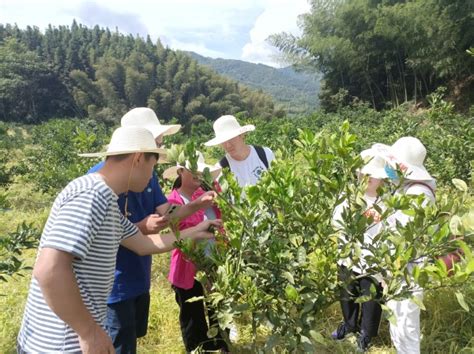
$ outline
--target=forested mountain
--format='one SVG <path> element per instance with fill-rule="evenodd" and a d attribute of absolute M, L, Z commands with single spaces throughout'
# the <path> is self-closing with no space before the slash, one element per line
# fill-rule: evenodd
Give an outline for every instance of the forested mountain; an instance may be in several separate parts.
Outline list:
<path fill-rule="evenodd" d="M 275 68 L 261 64 L 256 64 L 238 60 L 205 57 L 193 52 L 185 52 L 201 64 L 208 66 L 218 73 L 236 80 L 249 87 L 259 89 L 269 94 L 290 113 L 312 113 L 318 106 L 319 101 L 318 97 L 320 84 L 320 77 L 317 73 L 303 72 L 297 71 L 291 66 L 283 68 Z"/>
<path fill-rule="evenodd" d="M 324 81 L 320 96 L 322 108 L 337 109 L 338 104 L 346 104 L 355 98 L 368 102 L 377 109 L 397 106 L 409 101 L 417 103 L 441 86 L 447 87 L 450 98 L 459 107 L 467 109 L 474 101 L 474 58 L 465 52 L 474 45 L 474 1 L 430 0 L 356 0 L 344 1 L 311 1 L 311 11 L 300 18 L 302 33 L 300 37 L 285 33 L 272 36 L 272 42 L 297 63 L 311 65 L 323 75 Z"/>
<path fill-rule="evenodd" d="M 242 116 L 263 117 L 282 116 L 284 111 L 276 108 L 271 98 L 262 92 L 253 91 L 215 73 L 207 68 L 201 67 L 197 62 L 181 52 L 177 52 L 164 47 L 159 40 L 154 44 L 149 37 L 145 39 L 115 32 L 96 26 L 90 29 L 73 21 L 72 26 L 48 27 L 43 34 L 37 27 L 28 27 L 23 31 L 16 26 L 0 24 L 0 120 L 32 123 L 55 117 L 87 116 L 108 122 L 116 122 L 130 107 L 147 106 L 153 108 L 164 122 L 174 119 L 190 128 L 191 124 L 207 120 L 211 121 L 223 114 L 238 114 Z"/>

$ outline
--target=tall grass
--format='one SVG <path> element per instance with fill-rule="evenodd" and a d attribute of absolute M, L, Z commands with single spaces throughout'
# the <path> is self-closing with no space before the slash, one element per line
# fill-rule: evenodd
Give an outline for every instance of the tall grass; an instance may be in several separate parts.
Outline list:
<path fill-rule="evenodd" d="M 461 309 L 454 295 L 454 289 L 445 289 L 437 292 L 427 293 L 425 297 L 425 305 L 427 310 L 422 312 L 422 353 L 474 353 L 474 315 Z M 166 278 L 169 261 L 169 254 L 154 256 L 152 275 L 151 305 L 148 332 L 147 336 L 139 340 L 139 353 L 185 353 L 184 347 L 182 343 L 178 317 L 178 307 L 175 302 L 173 292 Z M 31 275 L 27 273 L 24 277 L 16 276 L 7 282 L 0 283 L 0 341 L 0 353 L 14 353 L 16 337 L 21 321 Z M 338 304 L 334 304 L 324 314 L 320 321 L 317 329 L 322 331 L 323 335 L 329 338 L 331 332 L 342 319 Z M 375 338 L 370 353 L 386 354 L 396 352 L 391 346 L 387 321 L 382 321 L 379 336 Z M 320 353 L 350 353 L 355 351 L 355 338 L 349 338 L 341 342 L 328 341 L 327 345 L 318 347 Z M 251 333 L 250 325 L 241 320 L 238 324 L 239 332 L 239 340 L 235 347 L 234 353 L 250 353 Z M 471 309 L 474 309 L 474 284 L 466 284 L 463 290 L 465 298 Z M 24 254 L 29 264 L 33 264 L 37 251 L 31 250 Z M 269 331 L 262 331 L 263 335 Z"/>
<path fill-rule="evenodd" d="M 465 312 L 458 304 L 454 294 L 457 289 L 445 289 L 425 294 L 425 305 L 427 310 L 422 312 L 422 353 L 474 353 L 474 284 L 468 282 L 462 289 L 466 301 L 471 308 L 471 312 Z M 153 262 L 150 317 L 147 336 L 139 340 L 139 353 L 185 353 L 178 318 L 178 308 L 174 298 L 174 294 L 167 279 L 169 264 L 169 254 L 154 256 Z M 0 282 L 0 353 L 15 353 L 16 336 L 20 326 L 30 280 L 31 272 L 27 271 L 24 276 L 16 275 L 7 282 Z M 49 204 L 46 208 L 42 203 L 51 203 L 47 196 L 41 195 L 30 186 L 13 184 L 9 191 L 13 197 L 8 199 L 13 201 L 12 210 L 0 213 L 0 234 L 14 230 L 22 221 L 33 222 L 36 227 L 42 226 L 49 212 Z M 334 304 L 325 311 L 316 328 L 327 338 L 342 318 L 338 304 Z M 248 320 L 242 319 L 236 322 L 239 330 L 239 340 L 234 346 L 234 353 L 247 353 L 251 351 L 251 327 Z M 382 321 L 379 336 L 374 339 L 370 353 L 396 353 L 391 345 L 387 321 Z M 328 339 L 327 344 L 318 346 L 318 353 L 350 353 L 355 351 L 355 337 L 337 343 Z M 28 250 L 23 255 L 28 265 L 33 265 L 36 255 L 36 250 Z M 258 332 L 262 338 L 269 333 L 269 329 L 262 329 Z"/>

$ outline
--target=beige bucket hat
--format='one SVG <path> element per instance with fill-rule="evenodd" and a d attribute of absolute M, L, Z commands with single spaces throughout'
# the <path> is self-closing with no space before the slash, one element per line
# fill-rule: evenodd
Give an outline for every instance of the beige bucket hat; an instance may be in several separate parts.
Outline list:
<path fill-rule="evenodd" d="M 379 179 L 383 179 L 388 178 L 387 174 L 385 170 L 385 161 L 382 157 L 377 155 L 376 151 L 372 149 L 366 149 L 361 152 L 360 155 L 366 164 L 359 170 L 360 173 L 375 178 Z"/>
<path fill-rule="evenodd" d="M 161 155 L 166 155 L 166 149 L 158 148 L 156 145 L 155 139 L 150 131 L 146 128 L 135 126 L 130 126 L 126 127 L 122 127 L 118 128 L 114 131 L 106 151 L 94 153 L 85 153 L 79 154 L 79 156 L 88 157 L 101 157 L 143 152 L 142 153 L 148 152 L 153 153 L 157 153 Z"/>
<path fill-rule="evenodd" d="M 205 168 L 209 168 L 210 173 L 213 179 L 216 179 L 220 173 L 222 169 L 220 165 L 216 164 L 217 165 L 212 165 L 205 163 L 203 155 L 198 151 L 195 153 L 198 155 L 197 166 L 197 171 L 203 173 Z M 173 180 L 178 176 L 178 170 L 182 168 L 190 169 L 190 165 L 189 161 L 186 161 L 185 166 L 178 164 L 175 166 L 170 167 L 163 172 L 163 178 Z"/>
<path fill-rule="evenodd" d="M 255 126 L 250 124 L 249 125 L 241 126 L 235 117 L 231 115 L 224 115 L 219 118 L 214 122 L 213 126 L 215 137 L 212 139 L 204 143 L 205 146 L 213 146 L 221 144 L 237 136 L 247 132 L 255 130 Z"/>
<path fill-rule="evenodd" d="M 176 133 L 181 129 L 181 125 L 177 124 L 173 125 L 162 125 L 159 120 L 155 113 L 152 109 L 145 107 L 140 107 L 132 109 L 124 115 L 121 119 L 121 127 L 132 126 L 139 126 L 148 129 L 152 133 L 154 138 L 156 138 L 160 135 L 166 136 L 167 135 L 171 135 Z"/>
<path fill-rule="evenodd" d="M 399 139 L 391 146 L 380 144 L 375 144 L 371 147 L 393 168 L 397 168 L 397 165 L 404 174 L 406 179 L 410 180 L 425 181 L 435 180 L 428 172 L 424 166 L 424 162 L 426 155 L 426 148 L 418 138 L 407 136 Z"/>

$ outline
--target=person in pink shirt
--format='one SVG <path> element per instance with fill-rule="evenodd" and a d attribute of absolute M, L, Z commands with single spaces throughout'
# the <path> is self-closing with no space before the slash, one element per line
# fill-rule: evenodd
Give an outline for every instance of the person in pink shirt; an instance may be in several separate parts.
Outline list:
<path fill-rule="evenodd" d="M 203 301 L 186 302 L 189 298 L 203 296 L 203 286 L 195 279 L 196 267 L 178 248 L 172 252 L 168 278 L 175 293 L 175 297 L 180 309 L 180 323 L 183 341 L 187 352 L 191 352 L 199 347 L 204 350 L 217 350 L 228 351 L 226 343 L 219 334 L 214 338 L 208 338 L 207 333 L 209 328 L 206 318 L 206 310 Z M 202 155 L 197 152 L 199 156 L 197 166 L 197 174 L 194 174 L 184 166 L 179 165 L 168 168 L 162 176 L 167 179 L 176 179 L 172 191 L 168 197 L 168 204 L 184 205 L 198 198 L 205 192 L 202 188 L 199 174 L 203 172 L 205 168 L 209 168 L 210 173 L 214 179 L 218 176 L 221 170 L 221 166 L 212 166 L 205 163 Z M 221 214 L 219 208 L 215 206 L 207 209 L 202 209 L 179 221 L 178 229 L 183 230 L 195 226 L 204 220 L 220 218 Z M 210 325 L 216 324 L 210 317 Z"/>

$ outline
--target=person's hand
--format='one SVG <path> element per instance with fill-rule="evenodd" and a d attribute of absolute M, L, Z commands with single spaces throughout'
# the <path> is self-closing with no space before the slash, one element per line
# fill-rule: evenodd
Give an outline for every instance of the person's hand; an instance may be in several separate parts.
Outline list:
<path fill-rule="evenodd" d="M 137 224 L 138 227 L 143 234 L 151 234 L 156 233 L 162 230 L 168 226 L 169 221 L 167 217 L 158 215 L 159 214 L 151 214 L 139 222 Z"/>
<path fill-rule="evenodd" d="M 368 218 L 372 218 L 375 223 L 379 223 L 381 221 L 381 217 L 380 213 L 378 213 L 374 208 L 370 208 L 364 212 L 364 216 Z"/>
<path fill-rule="evenodd" d="M 204 221 L 193 227 L 181 231 L 181 237 L 191 238 L 195 240 L 205 239 L 209 239 L 215 236 L 214 234 L 214 230 L 222 227 L 222 220 L 218 219 L 213 220 L 208 220 Z"/>
<path fill-rule="evenodd" d="M 103 329 L 99 325 L 95 324 L 82 336 L 79 336 L 79 343 L 83 354 L 114 354 L 115 350 L 111 339 Z"/>
<path fill-rule="evenodd" d="M 206 209 L 211 207 L 214 205 L 214 201 L 217 196 L 217 193 L 213 191 L 207 191 L 198 198 L 197 198 L 195 202 L 198 203 L 200 209 Z"/>

